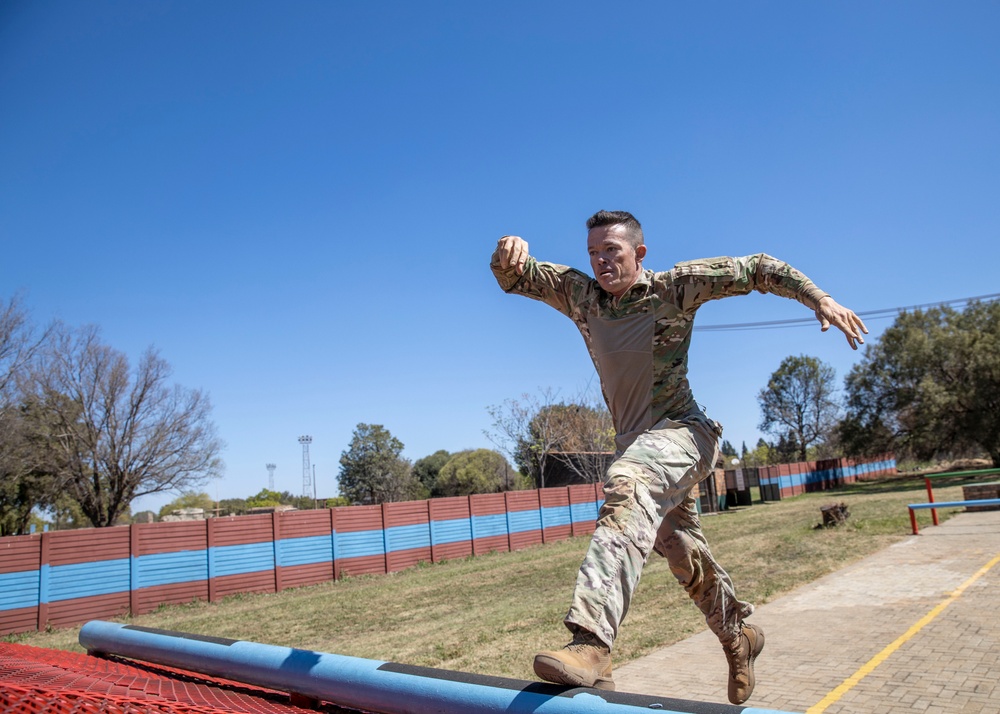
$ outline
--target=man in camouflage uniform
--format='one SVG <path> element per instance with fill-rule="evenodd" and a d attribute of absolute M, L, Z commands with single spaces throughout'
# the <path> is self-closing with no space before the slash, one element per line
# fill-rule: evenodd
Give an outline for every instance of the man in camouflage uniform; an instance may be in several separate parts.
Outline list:
<path fill-rule="evenodd" d="M 640 224 L 630 213 L 601 211 L 588 219 L 588 248 L 594 279 L 569 267 L 537 261 L 529 256 L 527 243 L 518 236 L 501 237 L 490 265 L 502 289 L 545 302 L 572 319 L 583 336 L 601 380 L 603 394 L 615 423 L 617 454 L 604 482 L 605 501 L 588 551 L 578 574 L 573 600 L 564 622 L 575 638 L 561 650 L 540 652 L 533 661 L 536 674 L 542 679 L 566 685 L 614 689 L 610 652 L 651 549 L 668 559 L 670 569 L 705 616 L 708 625 L 720 639 L 729 663 L 729 699 L 736 704 L 746 701 L 754 687 L 753 663 L 765 643 L 761 628 L 744 622 L 754 607 L 737 599 L 732 581 L 712 556 L 699 524 L 692 488 L 711 473 L 719 455 L 720 425 L 706 416 L 693 398 L 687 378 L 687 359 L 696 309 L 709 300 L 747 294 L 754 290 L 794 299 L 814 310 L 824 332 L 832 325 L 843 331 L 854 350 L 868 331 L 855 313 L 841 306 L 796 269 L 763 253 L 739 258 L 725 257 L 679 263 L 671 271 L 654 273 L 641 267 L 646 252 Z"/>

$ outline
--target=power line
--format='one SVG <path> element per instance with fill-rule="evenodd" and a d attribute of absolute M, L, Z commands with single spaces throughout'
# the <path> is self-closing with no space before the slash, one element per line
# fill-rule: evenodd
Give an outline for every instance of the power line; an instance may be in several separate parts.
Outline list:
<path fill-rule="evenodd" d="M 882 319 L 895 316 L 902 312 L 919 309 L 957 305 L 964 305 L 974 301 L 991 302 L 1000 299 L 1000 293 L 956 299 L 934 303 L 929 303 L 904 307 L 898 307 L 858 312 L 859 317 L 871 319 Z M 714 325 L 695 326 L 693 331 L 731 331 L 773 329 L 778 329 L 816 324 L 815 317 L 782 320 Z"/>

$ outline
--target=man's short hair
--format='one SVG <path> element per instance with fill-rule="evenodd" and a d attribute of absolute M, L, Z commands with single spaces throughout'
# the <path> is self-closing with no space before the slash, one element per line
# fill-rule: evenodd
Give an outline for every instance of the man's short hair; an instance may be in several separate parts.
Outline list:
<path fill-rule="evenodd" d="M 630 213 L 626 211 L 610 211 L 600 210 L 588 219 L 586 224 L 588 231 L 596 227 L 604 226 L 623 225 L 626 230 L 626 239 L 633 249 L 644 243 L 642 228 L 638 220 Z"/>

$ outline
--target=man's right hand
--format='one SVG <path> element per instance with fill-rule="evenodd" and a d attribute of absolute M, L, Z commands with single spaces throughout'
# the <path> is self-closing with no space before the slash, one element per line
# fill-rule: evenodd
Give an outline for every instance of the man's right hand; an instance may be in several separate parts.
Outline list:
<path fill-rule="evenodd" d="M 523 274 L 524 269 L 528 256 L 528 243 L 519 236 L 507 235 L 499 238 L 497 250 L 501 268 L 506 269 L 511 267 L 515 267 L 515 272 L 519 275 Z"/>

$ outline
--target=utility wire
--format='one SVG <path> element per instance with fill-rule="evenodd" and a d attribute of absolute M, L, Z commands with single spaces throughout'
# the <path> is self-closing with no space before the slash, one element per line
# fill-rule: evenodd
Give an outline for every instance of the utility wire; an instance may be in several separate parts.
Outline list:
<path fill-rule="evenodd" d="M 816 324 L 816 317 L 808 317 L 782 320 L 742 323 L 696 326 L 693 331 L 738 331 L 747 330 L 778 329 Z M 858 312 L 859 317 L 871 319 L 882 319 L 895 316 L 903 312 L 919 309 L 965 304 L 975 301 L 992 302 L 1000 299 L 1000 293 L 957 299 L 947 301 L 902 307 L 898 307 Z"/>

